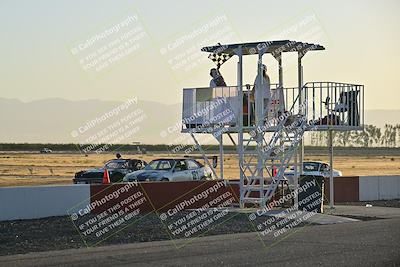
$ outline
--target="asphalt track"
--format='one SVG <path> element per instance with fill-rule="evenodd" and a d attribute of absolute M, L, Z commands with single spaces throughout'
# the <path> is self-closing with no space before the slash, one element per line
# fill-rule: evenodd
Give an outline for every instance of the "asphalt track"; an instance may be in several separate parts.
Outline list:
<path fill-rule="evenodd" d="M 270 237 L 264 237 L 262 243 L 257 233 L 250 233 L 212 236 L 183 241 L 188 243 L 178 249 L 183 243 L 167 241 L 140 243 L 92 248 L 76 249 L 16 255 L 0 257 L 0 266 L 142 266 L 208 266 L 212 265 L 237 266 L 348 266 L 400 266 L 400 217 L 399 218 L 385 219 L 306 227 L 292 229 L 284 239 L 274 239 Z"/>

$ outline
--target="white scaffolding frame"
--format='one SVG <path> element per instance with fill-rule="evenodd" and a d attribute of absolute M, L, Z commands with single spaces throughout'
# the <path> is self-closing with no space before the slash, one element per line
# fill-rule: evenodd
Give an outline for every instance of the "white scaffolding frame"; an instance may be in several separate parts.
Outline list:
<path fill-rule="evenodd" d="M 220 171 L 218 176 L 215 170 L 208 160 L 206 153 L 196 139 L 195 133 L 206 133 L 203 131 L 198 131 L 191 129 L 183 129 L 182 132 L 189 132 L 206 163 L 212 170 L 215 177 L 221 179 L 227 178 L 224 174 L 224 161 L 223 134 L 227 135 L 237 150 L 239 160 L 240 186 L 240 207 L 245 207 L 245 203 L 252 203 L 264 208 L 272 198 L 284 177 L 285 168 L 292 166 L 294 170 L 294 183 L 293 190 L 298 190 L 298 178 L 303 173 L 304 147 L 303 135 L 306 131 L 311 129 L 308 116 L 309 102 L 312 102 L 312 117 L 315 121 L 315 105 L 318 101 L 320 105 L 320 114 L 322 118 L 322 89 L 326 87 L 328 97 L 335 96 L 334 101 L 338 101 L 337 95 L 350 90 L 363 90 L 358 94 L 357 115 L 359 109 L 362 113 L 362 119 L 353 125 L 320 124 L 314 125 L 314 130 L 329 131 L 328 140 L 330 163 L 330 207 L 334 206 L 332 130 L 363 130 L 364 114 L 363 85 L 358 85 L 328 82 L 314 82 L 304 84 L 302 59 L 307 52 L 313 50 L 323 50 L 323 46 L 297 42 L 291 43 L 296 49 L 282 51 L 282 50 L 270 52 L 269 46 L 258 46 L 263 43 L 256 44 L 258 57 L 257 66 L 258 75 L 262 75 L 263 54 L 270 53 L 278 62 L 278 75 L 279 79 L 277 89 L 284 91 L 282 56 L 282 52 L 297 52 L 298 59 L 297 64 L 297 76 L 298 81 L 297 96 L 292 99 L 291 108 L 286 110 L 291 114 L 272 127 L 265 127 L 265 110 L 259 93 L 255 92 L 255 125 L 248 119 L 246 127 L 243 120 L 243 100 L 244 96 L 243 85 L 243 56 L 255 53 L 249 53 L 249 47 L 254 47 L 255 43 L 249 44 L 226 45 L 229 54 L 238 56 L 237 69 L 237 91 L 238 103 L 236 113 L 236 121 L 235 125 L 215 127 L 207 133 L 213 134 L 219 145 Z M 209 53 L 224 46 L 208 47 L 201 49 Z M 328 104 L 327 118 L 333 114 Z M 320 89 L 319 99 L 316 99 L 315 94 Z M 231 134 L 233 133 L 237 134 L 237 142 Z M 297 196 L 293 203 L 297 207 Z M 266 133 L 273 133 L 269 138 Z M 310 99 L 309 90 L 313 93 Z M 283 44 L 287 41 L 277 41 Z M 299 43 L 305 46 L 299 48 Z M 259 84 L 264 79 L 258 79 Z M 256 87 L 261 88 L 262 83 Z M 310 47 L 317 47 L 311 50 Z M 286 108 L 289 103 L 285 103 Z"/>

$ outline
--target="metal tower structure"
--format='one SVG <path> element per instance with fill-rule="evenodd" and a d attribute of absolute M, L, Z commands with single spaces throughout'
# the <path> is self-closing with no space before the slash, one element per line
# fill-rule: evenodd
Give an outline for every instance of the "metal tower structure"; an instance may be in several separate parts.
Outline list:
<path fill-rule="evenodd" d="M 288 40 L 249 43 L 211 46 L 202 48 L 219 67 L 232 57 L 237 56 L 237 86 L 225 86 L 210 88 L 186 88 L 183 93 L 182 133 L 190 133 L 197 147 L 210 167 L 206 154 L 196 138 L 196 134 L 212 134 L 219 143 L 220 170 L 218 178 L 224 179 L 224 164 L 223 135 L 227 136 L 237 149 L 240 173 L 240 204 L 242 208 L 250 203 L 265 207 L 283 181 L 288 182 L 284 171 L 291 167 L 294 171 L 294 179 L 289 183 L 292 189 L 297 190 L 299 176 L 303 171 L 304 147 L 303 138 L 305 131 L 337 131 L 362 130 L 364 120 L 363 85 L 332 82 L 317 82 L 303 83 L 303 73 L 302 58 L 310 51 L 324 50 L 324 46 Z M 271 96 L 266 103 L 264 96 L 264 79 L 257 79 L 253 88 L 243 83 L 243 56 L 252 55 L 258 56 L 257 65 L 257 76 L 262 77 L 264 54 L 271 54 L 278 61 L 278 84 L 269 84 Z M 284 87 L 282 57 L 285 52 L 297 53 L 298 83 L 296 87 Z M 333 179 L 331 170 L 330 188 L 331 204 L 333 204 Z"/>

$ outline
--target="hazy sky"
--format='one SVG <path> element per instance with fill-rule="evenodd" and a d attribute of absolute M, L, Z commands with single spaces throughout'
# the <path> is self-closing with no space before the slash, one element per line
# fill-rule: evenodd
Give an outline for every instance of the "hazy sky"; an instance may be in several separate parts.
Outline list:
<path fill-rule="evenodd" d="M 399 72 L 400 48 L 400 4 L 399 0 L 385 1 L 362 0 L 358 1 L 199 1 L 74 1 L 35 1 L 1 0 L 0 5 L 0 27 L 1 31 L 0 54 L 0 97 L 19 99 L 25 101 L 55 97 L 76 100 L 86 99 L 123 100 L 135 96 L 141 99 L 174 104 L 182 101 L 182 87 L 206 87 L 209 82 L 208 69 L 214 66 L 205 53 L 198 53 L 200 46 L 220 43 L 230 43 L 280 39 L 290 39 L 308 42 L 316 42 L 325 46 L 327 50 L 307 54 L 304 60 L 304 77 L 306 81 L 339 81 L 366 84 L 366 109 L 398 109 L 400 96 L 400 77 Z M 284 57 L 285 85 L 296 85 L 294 55 Z M 236 84 L 236 58 L 231 58 L 221 69 L 229 85 Z M 245 82 L 254 82 L 255 58 L 245 60 Z M 276 83 L 276 62 L 269 55 L 264 58 L 270 69 L 272 81 Z"/>

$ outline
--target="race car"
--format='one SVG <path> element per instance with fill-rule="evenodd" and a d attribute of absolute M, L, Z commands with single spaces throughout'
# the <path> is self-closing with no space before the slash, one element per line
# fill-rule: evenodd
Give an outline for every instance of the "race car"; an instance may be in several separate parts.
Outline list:
<path fill-rule="evenodd" d="M 152 161 L 142 170 L 141 170 L 126 174 L 123 180 L 125 182 L 142 181 L 188 181 L 199 180 L 212 179 L 213 177 L 212 172 L 210 168 L 203 165 L 199 162 L 194 159 L 186 158 L 176 159 L 172 159 L 164 158 L 162 159 L 157 159 Z"/>
<path fill-rule="evenodd" d="M 121 182 L 124 176 L 129 173 L 142 169 L 147 164 L 145 161 L 137 159 L 123 159 L 119 158 L 115 159 L 106 162 L 103 168 L 99 168 L 80 171 L 75 174 L 75 178 L 73 180 L 74 184 L 90 184 L 97 183 L 101 184 L 103 179 L 104 171 L 106 168 L 108 171 L 111 183 Z"/>
<path fill-rule="evenodd" d="M 54 152 L 50 149 L 48 148 L 44 148 L 40 150 L 40 153 L 43 154 L 48 154 Z"/>
<path fill-rule="evenodd" d="M 311 162 L 312 161 L 308 162 L 303 162 L 303 169 L 304 175 L 321 176 L 325 177 L 329 177 L 330 173 L 330 168 L 329 164 L 322 162 L 315 161 Z M 294 171 L 293 167 L 288 171 L 284 172 L 284 176 L 290 181 L 293 181 Z M 333 176 L 335 177 L 342 176 L 342 172 L 338 170 L 333 169 Z"/>

